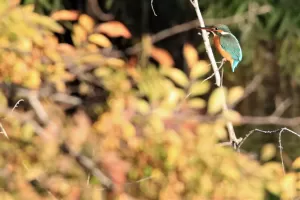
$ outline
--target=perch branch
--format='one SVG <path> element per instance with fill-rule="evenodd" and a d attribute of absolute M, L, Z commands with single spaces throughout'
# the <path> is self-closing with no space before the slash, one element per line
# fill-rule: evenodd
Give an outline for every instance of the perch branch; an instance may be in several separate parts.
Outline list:
<path fill-rule="evenodd" d="M 221 78 L 218 67 L 215 60 L 214 56 L 209 40 L 208 35 L 206 30 L 202 29 L 202 35 L 207 53 L 209 58 L 212 65 L 213 70 L 215 75 L 216 83 L 217 86 L 222 87 L 221 80 Z M 241 138 L 237 139 L 234 130 L 232 123 L 230 121 L 226 123 L 226 125 L 228 130 L 230 141 L 234 146 L 240 144 L 238 143 L 242 140 Z M 198 19 L 201 27 L 205 27 L 204 21 L 201 14 L 198 3 L 198 0 L 190 0 L 191 3 L 194 7 L 197 14 Z M 222 96 L 224 97 L 222 101 L 223 109 L 223 111 L 227 111 L 228 109 L 228 107 L 226 103 L 225 94 Z"/>
<path fill-rule="evenodd" d="M 216 63 L 210 43 L 208 36 L 207 30 L 203 29 L 201 31 L 207 53 L 210 61 L 212 65 L 212 68 L 214 72 L 216 81 L 216 84 L 219 88 L 221 84 L 220 72 L 219 74 L 217 63 L 216 65 Z M 200 9 L 199 10 L 198 0 L 190 0 L 191 4 L 194 6 L 199 22 L 201 27 L 205 27 L 205 25 Z"/>

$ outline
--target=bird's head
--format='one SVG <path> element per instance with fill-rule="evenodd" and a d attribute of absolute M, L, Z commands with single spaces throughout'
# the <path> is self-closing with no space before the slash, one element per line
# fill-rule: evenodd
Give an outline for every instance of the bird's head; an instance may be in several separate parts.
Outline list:
<path fill-rule="evenodd" d="M 229 28 L 227 28 L 229 27 L 223 24 L 221 24 L 213 26 L 199 27 L 199 29 L 203 29 L 213 33 L 215 35 L 220 35 L 218 36 L 222 35 L 231 34 L 231 32 Z"/>

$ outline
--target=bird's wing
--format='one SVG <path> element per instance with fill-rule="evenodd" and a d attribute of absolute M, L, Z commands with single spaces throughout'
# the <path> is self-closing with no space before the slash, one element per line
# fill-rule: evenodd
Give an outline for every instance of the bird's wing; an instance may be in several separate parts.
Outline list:
<path fill-rule="evenodd" d="M 222 35 L 220 38 L 220 43 L 223 49 L 229 53 L 231 53 L 230 54 L 234 60 L 241 61 L 242 59 L 242 51 L 239 43 L 235 36 L 233 34 L 229 34 L 227 35 Z"/>

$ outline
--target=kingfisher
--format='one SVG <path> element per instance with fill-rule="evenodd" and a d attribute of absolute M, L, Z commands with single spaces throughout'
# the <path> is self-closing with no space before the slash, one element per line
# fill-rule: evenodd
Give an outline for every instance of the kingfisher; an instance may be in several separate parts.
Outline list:
<path fill-rule="evenodd" d="M 214 44 L 216 48 L 222 56 L 223 58 L 223 62 L 225 61 L 229 61 L 231 65 L 232 71 L 234 72 L 238 64 L 242 59 L 242 51 L 239 42 L 235 36 L 231 33 L 230 29 L 226 25 L 220 24 L 221 25 L 203 27 L 199 27 L 199 29 L 204 29 L 214 34 Z"/>

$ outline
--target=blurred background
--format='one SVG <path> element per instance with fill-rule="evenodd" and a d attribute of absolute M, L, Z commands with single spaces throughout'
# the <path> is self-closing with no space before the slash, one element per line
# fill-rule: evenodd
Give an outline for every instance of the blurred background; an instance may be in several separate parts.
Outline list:
<path fill-rule="evenodd" d="M 224 64 L 223 90 L 216 87 L 214 78 L 203 81 L 213 73 L 203 43 L 202 36 L 198 34 L 199 23 L 194 9 L 189 0 L 158 1 L 142 0 L 0 0 L 0 130 L 2 134 L 0 142 L 0 199 L 66 199 L 70 200 L 101 199 L 154 199 L 173 200 L 180 199 L 203 200 L 242 199 L 265 200 L 296 199 L 300 197 L 300 141 L 298 137 L 300 120 L 300 17 L 298 0 L 200 0 L 199 6 L 207 25 L 226 24 L 240 42 L 243 52 L 243 59 L 233 74 L 228 63 Z M 226 125 L 229 120 L 233 123 L 236 136 L 244 138 L 251 130 L 260 129 L 270 132 L 254 132 L 245 140 L 239 154 L 230 146 L 221 145 L 229 140 Z M 222 99 L 226 99 L 229 111 L 222 111 Z M 220 55 L 214 49 L 216 61 L 222 61 Z M 279 134 L 283 127 L 287 129 Z"/>

